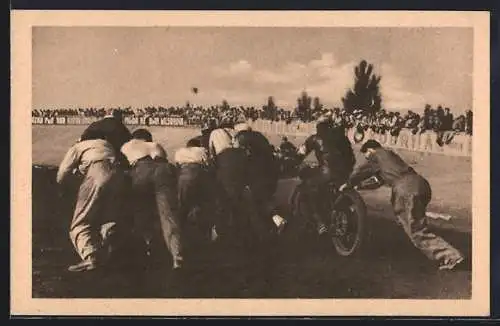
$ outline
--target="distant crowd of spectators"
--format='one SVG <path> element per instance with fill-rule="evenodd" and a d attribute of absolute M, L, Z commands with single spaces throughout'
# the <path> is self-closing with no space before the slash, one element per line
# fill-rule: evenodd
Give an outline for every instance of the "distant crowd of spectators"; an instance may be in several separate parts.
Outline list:
<path fill-rule="evenodd" d="M 406 128 L 411 130 L 413 134 L 421 133 L 427 131 L 442 132 L 451 131 L 460 132 L 472 135 L 472 111 L 468 110 L 463 114 L 455 116 L 451 112 L 449 108 L 443 108 L 440 106 L 433 110 L 428 104 L 421 115 L 411 110 L 403 114 L 399 112 L 388 112 L 382 109 L 373 115 L 369 116 L 363 114 L 359 112 L 349 116 L 348 121 L 349 127 L 355 127 L 365 130 L 369 128 L 378 133 L 389 132 L 393 135 L 397 135 L 401 129 Z"/>
<path fill-rule="evenodd" d="M 218 121 L 222 119 L 245 120 L 259 120 L 284 121 L 288 123 L 299 120 L 303 122 L 311 122 L 323 115 L 330 115 L 335 123 L 344 125 L 345 127 L 365 130 L 369 128 L 378 133 L 389 131 L 393 135 L 397 135 L 402 128 L 409 128 L 414 134 L 430 130 L 437 132 L 453 131 L 472 135 L 472 110 L 467 110 L 464 114 L 454 115 L 449 108 L 438 106 L 434 109 L 430 105 L 426 105 L 423 113 L 419 114 L 411 110 L 404 113 L 397 111 L 380 110 L 374 114 L 369 115 L 360 110 L 349 112 L 340 108 L 315 110 L 312 114 L 301 115 L 294 111 L 277 108 L 270 110 L 266 107 L 259 108 L 251 107 L 234 107 L 227 105 L 212 106 L 208 107 L 186 105 L 182 107 L 147 107 L 139 109 L 128 108 L 119 108 L 123 113 L 125 117 L 157 117 L 161 118 L 172 116 L 181 117 L 189 124 L 200 125 L 212 121 Z M 36 109 L 32 111 L 32 117 L 56 117 L 61 116 L 104 117 L 106 113 L 106 108 L 79 108 L 77 109 Z M 308 120 L 299 117 L 301 116 L 309 116 Z"/>

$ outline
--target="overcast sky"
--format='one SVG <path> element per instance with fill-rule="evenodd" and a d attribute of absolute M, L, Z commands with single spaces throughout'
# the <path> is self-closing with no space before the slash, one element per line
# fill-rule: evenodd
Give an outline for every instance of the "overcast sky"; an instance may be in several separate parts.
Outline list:
<path fill-rule="evenodd" d="M 269 95 L 273 95 L 278 105 L 293 107 L 301 91 L 306 90 L 312 96 L 319 96 L 327 105 L 339 105 L 342 97 L 353 84 L 353 68 L 362 58 L 375 65 L 374 71 L 382 76 L 381 89 L 384 108 L 421 110 L 426 103 L 447 106 L 459 112 L 472 107 L 472 58 L 473 48 L 472 29 L 458 28 L 335 28 L 185 27 L 38 27 L 33 29 L 33 104 L 35 108 L 48 107 L 105 106 L 115 105 L 141 107 L 148 105 L 183 105 L 188 101 L 201 105 L 218 104 L 225 98 L 232 105 L 263 105 Z M 191 87 L 199 87 L 199 93 L 195 96 L 191 91 Z"/>

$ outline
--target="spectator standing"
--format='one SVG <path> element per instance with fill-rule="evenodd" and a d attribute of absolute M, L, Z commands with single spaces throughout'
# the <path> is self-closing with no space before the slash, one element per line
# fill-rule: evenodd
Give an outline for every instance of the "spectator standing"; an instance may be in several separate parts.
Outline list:
<path fill-rule="evenodd" d="M 473 114 L 471 110 L 468 110 L 466 113 L 466 132 L 468 135 L 472 135 L 473 133 Z"/>

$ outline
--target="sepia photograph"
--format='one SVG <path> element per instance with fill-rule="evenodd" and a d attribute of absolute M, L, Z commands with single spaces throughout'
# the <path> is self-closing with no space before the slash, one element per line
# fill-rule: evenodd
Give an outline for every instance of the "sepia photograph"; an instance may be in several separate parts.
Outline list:
<path fill-rule="evenodd" d="M 13 69 L 12 92 L 13 153 L 12 234 L 29 233 L 10 249 L 17 257 L 12 266 L 13 295 L 33 313 L 90 314 L 83 305 L 76 308 L 72 299 L 82 299 L 102 314 L 111 314 L 115 299 L 127 299 L 123 314 L 185 314 L 190 303 L 190 314 L 232 314 L 231 305 L 239 315 L 274 314 L 290 314 L 476 314 L 487 314 L 489 301 L 489 13 L 370 13 L 169 13 L 126 15 L 98 13 L 13 13 L 13 54 Z M 69 307 L 41 308 L 54 300 Z M 342 302 L 351 304 L 351 308 L 339 309 Z M 426 308 L 407 306 L 421 302 Z"/>

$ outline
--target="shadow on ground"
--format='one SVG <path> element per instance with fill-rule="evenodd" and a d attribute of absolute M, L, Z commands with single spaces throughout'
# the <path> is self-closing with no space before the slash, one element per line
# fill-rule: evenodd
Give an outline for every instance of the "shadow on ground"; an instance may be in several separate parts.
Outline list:
<path fill-rule="evenodd" d="M 71 297 L 88 298 L 122 298 L 126 297 L 165 298 L 388 298 L 407 298 L 448 299 L 471 298 L 471 278 L 470 265 L 466 263 L 462 271 L 441 272 L 411 245 L 399 226 L 389 220 L 372 217 L 369 222 L 370 235 L 364 245 L 364 249 L 358 256 L 346 258 L 337 256 L 327 240 L 319 240 L 313 237 L 277 239 L 263 248 L 250 252 L 219 244 L 203 245 L 198 247 L 185 271 L 176 274 L 169 269 L 170 263 L 167 258 L 154 259 L 147 265 L 141 262 L 134 242 L 130 241 L 113 269 L 93 272 L 72 274 L 66 271 L 68 266 L 78 261 L 67 235 L 71 214 L 71 201 L 58 197 L 54 177 L 55 169 L 33 168 L 33 297 L 67 298 Z M 471 257 L 471 239 L 469 233 L 437 230 L 439 234 L 462 251 L 466 257 Z"/>

